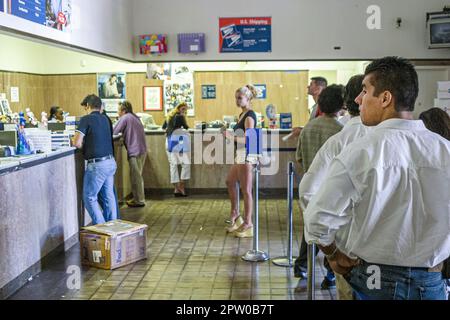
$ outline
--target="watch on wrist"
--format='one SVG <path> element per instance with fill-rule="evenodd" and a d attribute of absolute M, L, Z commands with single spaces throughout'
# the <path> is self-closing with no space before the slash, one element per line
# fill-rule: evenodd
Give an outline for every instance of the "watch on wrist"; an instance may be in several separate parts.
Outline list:
<path fill-rule="evenodd" d="M 329 254 L 325 254 L 325 257 L 329 260 L 333 260 L 335 258 L 336 254 L 338 251 L 338 249 L 336 245 L 332 253 Z"/>

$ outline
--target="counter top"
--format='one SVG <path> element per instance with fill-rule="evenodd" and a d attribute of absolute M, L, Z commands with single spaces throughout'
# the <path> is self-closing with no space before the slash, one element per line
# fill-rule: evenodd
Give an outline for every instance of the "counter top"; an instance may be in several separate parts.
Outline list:
<path fill-rule="evenodd" d="M 282 134 L 288 134 L 292 132 L 292 129 L 272 129 L 262 128 L 263 132 L 266 132 L 270 134 L 270 133 L 275 132 Z M 165 134 L 166 131 L 161 129 L 158 129 L 154 130 L 145 130 L 146 135 L 154 135 Z M 206 133 L 213 133 L 218 132 L 222 129 L 218 128 L 209 128 L 204 131 Z M 188 129 L 188 132 L 193 133 L 200 132 L 203 130 L 199 129 Z M 233 129 L 226 129 L 230 131 Z"/>
<path fill-rule="evenodd" d="M 67 155 L 74 154 L 77 149 L 72 147 L 67 147 L 49 153 L 37 154 L 0 158 L 0 175 L 3 175 L 12 172 L 27 168 L 50 161 L 63 157 Z"/>

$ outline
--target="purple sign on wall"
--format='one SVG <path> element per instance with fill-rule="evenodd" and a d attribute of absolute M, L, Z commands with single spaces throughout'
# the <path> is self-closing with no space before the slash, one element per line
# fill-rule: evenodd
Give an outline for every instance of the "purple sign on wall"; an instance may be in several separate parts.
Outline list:
<path fill-rule="evenodd" d="M 184 33 L 182 34 L 178 34 L 178 49 L 179 53 L 184 53 L 182 54 L 191 53 L 196 53 L 205 52 L 205 34 L 203 33 Z"/>

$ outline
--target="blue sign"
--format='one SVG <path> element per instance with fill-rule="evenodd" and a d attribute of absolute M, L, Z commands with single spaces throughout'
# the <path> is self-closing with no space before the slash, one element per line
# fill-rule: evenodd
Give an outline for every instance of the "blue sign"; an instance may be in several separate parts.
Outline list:
<path fill-rule="evenodd" d="M 219 47 L 221 53 L 238 52 L 271 52 L 271 17 L 258 17 L 256 18 L 219 18 Z"/>
<path fill-rule="evenodd" d="M 254 86 L 256 89 L 257 90 L 257 94 L 256 99 L 266 99 L 267 95 L 267 88 L 265 84 L 255 84 Z"/>
<path fill-rule="evenodd" d="M 202 99 L 216 99 L 216 86 L 214 85 L 202 85 Z"/>
<path fill-rule="evenodd" d="M 44 25 L 46 24 L 46 0 L 10 0 L 10 12 L 11 14 L 33 22 Z"/>
<path fill-rule="evenodd" d="M 4 4 L 3 0 L 0 0 L 0 12 L 4 12 Z"/>

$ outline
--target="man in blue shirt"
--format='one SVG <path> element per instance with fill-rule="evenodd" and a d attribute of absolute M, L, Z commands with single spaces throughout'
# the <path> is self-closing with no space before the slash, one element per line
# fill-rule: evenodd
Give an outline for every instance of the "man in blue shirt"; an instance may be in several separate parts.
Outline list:
<path fill-rule="evenodd" d="M 100 98 L 94 95 L 91 95 L 86 98 L 87 105 L 86 110 L 89 114 L 81 118 L 79 125 L 75 133 L 73 145 L 78 148 L 82 148 L 84 157 L 87 162 L 83 185 L 83 201 L 86 208 L 92 219 L 94 225 L 117 219 L 117 206 L 114 191 L 114 176 L 117 166 L 113 154 L 113 147 L 111 126 L 107 117 L 100 112 L 102 107 L 102 102 Z M 105 195 L 103 210 L 99 207 L 98 196 L 100 192 Z"/>

